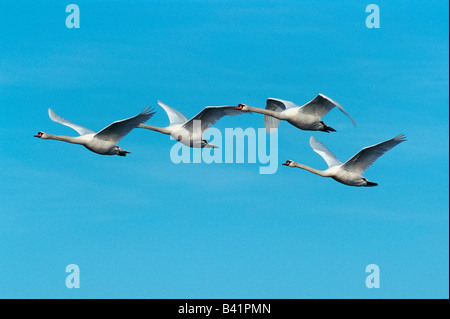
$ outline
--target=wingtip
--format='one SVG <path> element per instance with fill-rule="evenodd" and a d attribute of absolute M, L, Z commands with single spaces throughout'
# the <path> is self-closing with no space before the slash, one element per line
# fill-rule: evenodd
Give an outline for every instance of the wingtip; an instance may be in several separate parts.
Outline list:
<path fill-rule="evenodd" d="M 146 107 L 148 106 L 146 106 L 143 111 L 143 113 L 149 114 L 153 114 L 156 113 L 156 112 L 152 106 Z"/>
<path fill-rule="evenodd" d="M 314 136 L 311 136 L 309 140 L 309 143 L 312 148 L 314 148 L 313 145 L 314 144 L 320 143 L 321 145 L 321 142 L 317 140 Z"/>
<path fill-rule="evenodd" d="M 49 106 L 48 111 L 48 115 L 49 117 L 52 121 L 56 121 L 54 119 L 56 116 L 56 114 Z"/>
<path fill-rule="evenodd" d="M 348 112 L 341 106 L 343 105 L 325 95 L 321 93 L 319 93 L 318 96 L 322 96 L 321 97 L 328 100 L 340 109 L 343 113 L 347 115 L 351 121 L 354 127 L 358 126 L 357 125 L 356 121 L 352 118 Z"/>
<path fill-rule="evenodd" d="M 401 142 L 407 141 L 407 136 L 403 133 L 400 134 L 395 137 L 396 141 L 397 140 Z"/>
<path fill-rule="evenodd" d="M 266 133 L 270 134 L 275 133 L 277 133 L 278 129 L 276 126 L 276 128 L 274 127 L 266 127 L 265 130 L 266 128 Z"/>

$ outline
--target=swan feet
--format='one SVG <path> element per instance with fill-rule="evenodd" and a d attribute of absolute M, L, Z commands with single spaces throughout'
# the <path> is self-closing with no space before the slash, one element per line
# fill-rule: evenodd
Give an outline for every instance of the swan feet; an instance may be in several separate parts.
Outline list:
<path fill-rule="evenodd" d="M 329 126 L 325 125 L 324 132 L 330 133 L 331 132 L 337 132 L 335 129 Z"/>
<path fill-rule="evenodd" d="M 126 154 L 131 153 L 131 152 L 126 151 L 122 150 L 120 151 L 119 151 L 117 155 L 120 156 L 126 157 Z"/>

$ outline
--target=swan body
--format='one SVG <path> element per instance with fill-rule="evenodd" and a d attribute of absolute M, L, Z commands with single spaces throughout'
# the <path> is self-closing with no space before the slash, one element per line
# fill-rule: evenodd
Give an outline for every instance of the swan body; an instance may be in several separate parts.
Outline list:
<path fill-rule="evenodd" d="M 177 110 L 158 100 L 158 103 L 168 115 L 170 124 L 166 127 L 158 127 L 145 124 L 141 124 L 137 127 L 148 129 L 172 136 L 176 140 L 187 146 L 195 148 L 217 148 L 217 146 L 211 144 L 203 138 L 203 132 L 223 117 L 227 115 L 232 116 L 243 114 L 241 112 L 235 109 L 235 106 L 211 106 L 205 107 L 202 111 L 192 118 L 190 119 Z"/>
<path fill-rule="evenodd" d="M 97 133 L 96 132 L 69 121 L 56 114 L 53 110 L 49 108 L 48 111 L 50 119 L 56 122 L 69 127 L 78 132 L 81 136 L 74 137 L 49 134 L 44 132 L 39 132 L 34 136 L 43 139 L 49 139 L 62 141 L 74 144 L 82 145 L 92 152 L 103 155 L 113 155 L 124 156 L 131 152 L 126 151 L 117 145 L 118 142 L 133 129 L 143 122 L 144 122 L 151 118 L 155 113 L 149 108 L 144 110 L 136 116 L 124 120 L 116 121 Z"/>
<path fill-rule="evenodd" d="M 363 186 L 367 187 L 378 186 L 378 184 L 368 180 L 362 175 L 366 169 L 372 165 L 380 156 L 397 145 L 406 140 L 406 136 L 401 134 L 391 139 L 365 148 L 364 148 L 346 162 L 344 163 L 338 160 L 334 154 L 320 142 L 313 137 L 310 140 L 310 144 L 314 151 L 320 155 L 325 160 L 329 167 L 329 168 L 323 171 L 315 169 L 288 159 L 283 165 L 291 167 L 297 167 L 311 172 L 317 175 L 325 177 L 330 177 L 343 184 L 351 186 Z"/>
<path fill-rule="evenodd" d="M 272 129 L 277 129 L 281 120 L 285 120 L 292 125 L 302 130 L 330 132 L 335 132 L 336 130 L 326 124 L 322 121 L 321 117 L 326 115 L 329 111 L 335 107 L 338 107 L 344 114 L 348 116 L 354 125 L 356 125 L 356 123 L 350 115 L 344 110 L 340 104 L 320 93 L 317 97 L 300 107 L 289 101 L 272 98 L 267 99 L 265 109 L 257 108 L 240 103 L 236 109 L 246 112 L 253 112 L 263 114 L 265 115 L 265 127 L 268 132 Z"/>

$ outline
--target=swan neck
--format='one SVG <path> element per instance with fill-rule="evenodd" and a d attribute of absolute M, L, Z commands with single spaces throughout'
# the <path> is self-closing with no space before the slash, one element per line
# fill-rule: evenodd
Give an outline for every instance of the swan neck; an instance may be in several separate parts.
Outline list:
<path fill-rule="evenodd" d="M 326 177 L 329 176 L 325 174 L 324 171 L 318 170 L 305 165 L 299 163 L 295 163 L 295 166 L 301 169 L 303 169 L 320 176 Z"/>
<path fill-rule="evenodd" d="M 274 111 L 265 109 L 252 107 L 248 106 L 249 111 L 256 113 L 258 113 L 271 116 L 280 119 L 282 119 L 279 112 Z"/>
<path fill-rule="evenodd" d="M 150 125 L 145 124 L 141 124 L 137 127 L 142 128 L 143 128 L 151 130 L 165 134 L 170 134 L 170 130 L 167 128 L 158 127 Z"/>
<path fill-rule="evenodd" d="M 45 139 L 57 140 L 60 141 L 76 144 L 83 144 L 79 139 L 78 137 L 65 136 L 49 134 L 47 132 L 46 135 Z"/>

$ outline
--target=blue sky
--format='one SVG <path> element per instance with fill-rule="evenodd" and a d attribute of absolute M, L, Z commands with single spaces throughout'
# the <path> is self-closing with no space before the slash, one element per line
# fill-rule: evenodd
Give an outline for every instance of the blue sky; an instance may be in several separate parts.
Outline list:
<path fill-rule="evenodd" d="M 366 3 L 359 1 L 80 1 L 80 29 L 66 29 L 65 1 L 1 1 L 0 6 L 0 128 L 2 150 L 0 172 L 0 298 L 416 298 L 449 296 L 449 218 L 448 214 L 449 170 L 449 77 L 448 2 L 380 1 L 381 29 L 366 29 Z M 359 124 L 355 129 L 341 112 L 333 110 L 323 120 L 339 132 L 333 134 L 304 132 L 282 122 L 279 131 L 279 169 L 274 175 L 259 175 L 259 164 L 173 164 L 168 156 L 173 143 L 168 136 L 145 130 L 134 130 L 119 143 L 133 153 L 126 157 L 100 156 L 76 145 L 32 138 L 39 131 L 76 136 L 75 132 L 48 119 L 48 106 L 66 118 L 97 131 L 116 120 L 133 116 L 149 103 L 158 111 L 148 124 L 166 126 L 169 119 L 155 101 L 160 99 L 191 117 L 207 105 L 234 105 L 241 103 L 263 108 L 268 96 L 289 100 L 301 105 L 315 97 L 320 92 L 340 102 Z M 307 144 L 312 134 L 344 161 L 363 148 L 404 132 L 409 139 L 380 158 L 364 175 L 381 186 L 374 188 L 353 188 L 306 172 L 280 166 L 288 158 L 323 170 L 326 164 Z M 229 127 L 263 127 L 263 116 L 249 114 L 222 120 L 214 126 L 222 130 Z M 366 265 L 374 263 L 381 267 L 381 289 L 366 289 Z M 66 289 L 66 265 L 78 264 L 81 271 L 81 289 Z"/>

